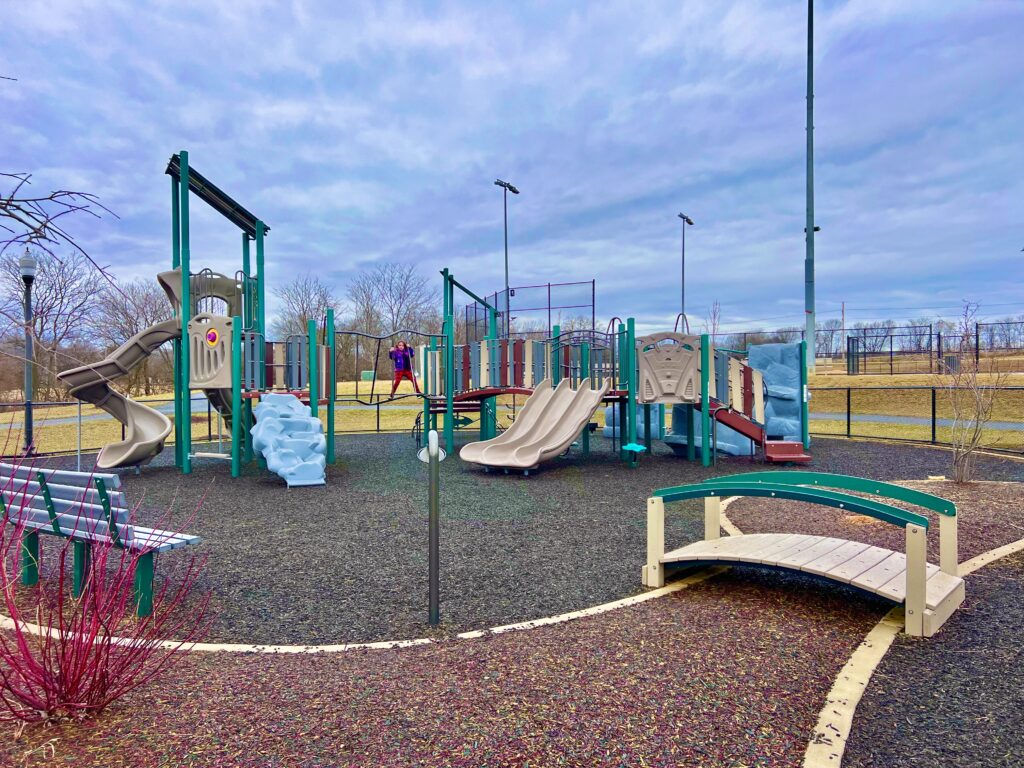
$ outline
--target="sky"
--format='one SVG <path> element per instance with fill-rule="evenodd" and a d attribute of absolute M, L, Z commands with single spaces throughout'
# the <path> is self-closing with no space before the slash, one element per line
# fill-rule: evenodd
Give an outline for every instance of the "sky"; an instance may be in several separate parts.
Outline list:
<path fill-rule="evenodd" d="M 192 165 L 271 226 L 267 242 L 268 291 L 305 271 L 320 275 L 342 296 L 354 273 L 378 263 L 414 264 L 439 290 L 443 266 L 481 295 L 503 287 L 502 177 L 522 190 L 508 200 L 511 285 L 595 279 L 598 318 L 634 316 L 641 330 L 670 327 L 680 307 L 680 210 L 696 221 L 686 232 L 686 305 L 697 322 L 719 301 L 724 329 L 803 325 L 805 180 L 806 2 L 762 1 L 436 3 L 207 0 L 202 3 L 20 0 L 0 10 L 0 74 L 17 80 L 0 80 L 0 171 L 31 171 L 36 190 L 67 188 L 93 191 L 117 216 L 78 219 L 68 226 L 90 253 L 120 279 L 148 278 L 171 265 L 170 182 L 163 170 L 171 153 L 187 148 Z M 817 0 L 815 16 L 815 154 L 817 305 L 819 320 L 838 316 L 845 301 L 848 321 L 955 315 L 962 300 L 979 301 L 982 318 L 1024 313 L 1024 3 L 1019 0 Z M 193 203 L 191 263 L 231 274 L 241 267 L 241 236 L 231 223 Z"/>

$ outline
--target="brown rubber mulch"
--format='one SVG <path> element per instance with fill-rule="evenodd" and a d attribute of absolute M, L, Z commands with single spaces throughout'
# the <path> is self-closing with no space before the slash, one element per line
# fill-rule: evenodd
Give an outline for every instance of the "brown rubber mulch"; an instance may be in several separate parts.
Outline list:
<path fill-rule="evenodd" d="M 759 498 L 744 498 L 731 503 L 726 511 L 728 516 L 743 533 L 798 533 L 842 538 L 888 548 L 897 551 L 905 551 L 905 535 L 903 529 L 875 519 L 828 507 L 775 499 Z M 897 481 L 902 485 L 952 500 L 957 505 L 958 515 L 959 558 L 962 562 L 982 553 L 1024 537 L 1024 483 L 981 481 L 963 485 L 947 482 Z M 937 514 L 928 513 L 930 524 L 928 538 L 930 560 L 937 563 L 939 542 Z M 923 513 L 923 509 L 889 500 L 885 502 Z"/>
<path fill-rule="evenodd" d="M 1024 737 L 1021 732 L 1024 709 L 1024 649 L 1020 643 L 1024 618 L 1024 552 L 990 564 L 968 576 L 967 601 L 934 638 L 923 640 L 900 635 L 877 669 L 859 705 L 843 763 L 846 768 L 908 768 L 915 766 L 955 766 L 959 768 L 1018 768 L 1024 764 Z"/>
<path fill-rule="evenodd" d="M 736 576 L 728 572 L 669 596 L 607 614 L 540 629 L 407 649 L 312 656 L 188 655 L 156 685 L 132 695 L 93 723 L 33 730 L 0 746 L 0 762 L 27 765 L 124 766 L 637 766 L 797 766 L 832 681 L 854 648 L 887 608 L 883 602 L 786 574 Z"/>

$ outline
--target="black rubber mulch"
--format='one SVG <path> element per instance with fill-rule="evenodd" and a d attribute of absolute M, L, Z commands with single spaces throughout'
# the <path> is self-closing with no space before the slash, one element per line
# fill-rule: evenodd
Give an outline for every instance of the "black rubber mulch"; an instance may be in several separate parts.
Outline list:
<path fill-rule="evenodd" d="M 934 638 L 923 640 L 900 635 L 877 669 L 858 708 L 843 764 L 847 768 L 884 768 L 955 766 L 959 768 L 1017 768 L 1024 764 L 1024 648 L 1020 642 L 1024 625 L 1024 554 L 1016 554 L 969 575 L 966 602 Z"/>
<path fill-rule="evenodd" d="M 225 463 L 199 460 L 188 478 L 169 466 L 170 451 L 139 475 L 124 475 L 131 501 L 143 500 L 143 518 L 154 518 L 173 503 L 175 517 L 184 517 L 204 499 L 191 530 L 205 539 L 196 550 L 209 557 L 201 587 L 213 593 L 213 623 L 209 639 L 228 642 L 320 644 L 427 636 L 427 590 L 426 467 L 415 458 L 415 447 L 408 435 L 339 436 L 337 464 L 329 468 L 327 487 L 287 489 L 278 477 L 251 465 L 240 479 L 231 479 Z M 762 467 L 748 461 L 723 459 L 712 469 L 676 458 L 661 444 L 633 470 L 610 455 L 608 442 L 597 437 L 593 455 L 555 459 L 531 477 L 486 473 L 451 456 L 442 466 L 442 633 L 482 628 L 584 608 L 640 592 L 640 567 L 645 557 L 646 499 L 654 489 Z M 948 473 L 950 453 L 913 446 L 817 439 L 812 449 L 816 469 L 892 479 Z M 670 546 L 682 546 L 703 533 L 699 501 L 670 506 L 665 539 Z M 978 462 L 978 473 L 990 479 L 1019 478 L 1024 465 L 985 457 Z M 176 552 L 163 557 L 158 572 L 172 574 L 187 556 Z"/>

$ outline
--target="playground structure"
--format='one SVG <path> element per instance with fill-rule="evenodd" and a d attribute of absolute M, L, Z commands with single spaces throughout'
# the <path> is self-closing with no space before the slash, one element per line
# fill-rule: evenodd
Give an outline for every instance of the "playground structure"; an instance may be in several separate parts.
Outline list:
<path fill-rule="evenodd" d="M 173 429 L 176 466 L 189 475 L 194 457 L 230 461 L 232 476 L 238 477 L 242 466 L 255 459 L 252 431 L 254 420 L 252 400 L 271 392 L 285 391 L 307 404 L 308 415 L 318 419 L 318 406 L 327 405 L 324 461 L 334 461 L 335 344 L 333 310 L 328 310 L 321 326 L 309 319 L 306 334 L 291 336 L 283 342 L 266 341 L 264 246 L 269 227 L 190 166 L 186 150 L 172 156 L 165 172 L 172 177 L 172 269 L 157 276 L 174 309 L 174 317 L 143 330 L 101 361 L 59 373 L 73 395 L 108 412 L 125 426 L 125 439 L 102 448 L 96 464 L 100 470 L 143 465 L 160 453 Z M 207 270 L 191 273 L 189 202 L 192 193 L 242 231 L 242 268 L 233 278 Z M 161 345 L 173 340 L 174 380 L 174 422 L 160 412 L 121 395 L 109 386 L 112 380 L 133 370 Z M 193 452 L 191 422 L 193 389 L 199 389 L 230 427 L 230 453 Z M 250 256 L 250 242 L 255 241 L 255 271 Z"/>
<path fill-rule="evenodd" d="M 760 456 L 769 463 L 803 463 L 810 462 L 805 355 L 802 344 L 753 346 L 745 352 L 715 349 L 708 335 L 668 332 L 636 338 L 634 319 L 612 321 L 606 334 L 594 330 L 563 333 L 556 325 L 550 338 L 539 340 L 502 337 L 499 308 L 471 292 L 444 269 L 444 311 L 443 348 L 438 350 L 434 341 L 419 348 L 419 371 L 425 394 L 422 421 L 427 429 L 438 429 L 437 416 L 443 415 L 446 446 L 454 443 L 454 418 L 458 413 L 479 412 L 480 440 L 462 448 L 462 459 L 488 467 L 530 471 L 542 460 L 564 452 L 578 438 L 583 453 L 589 452 L 589 420 L 602 402 L 612 403 L 611 435 L 623 459 L 634 465 L 642 452 L 651 450 L 654 439 L 663 439 L 677 454 L 694 460 L 699 445 L 703 465 L 709 466 L 720 447 L 731 453 Z M 455 288 L 489 311 L 485 338 L 460 345 L 453 344 Z M 564 380 L 572 388 L 602 392 L 572 435 L 554 427 L 555 423 L 580 421 L 578 412 L 561 412 L 571 401 L 568 395 L 552 396 Z M 511 394 L 530 395 L 516 419 L 526 422 L 497 437 L 498 397 Z M 673 407 L 673 430 L 663 436 L 662 407 Z M 517 450 L 525 445 L 544 446 L 540 451 Z M 582 397 L 574 402 L 591 404 L 592 398 Z M 644 445 L 637 444 L 641 425 Z"/>
<path fill-rule="evenodd" d="M 636 337 L 634 319 L 613 319 L 605 332 L 592 329 L 565 331 L 555 324 L 546 339 L 508 337 L 508 302 L 483 299 L 443 269 L 443 323 L 440 334 L 397 330 L 387 336 L 414 334 L 429 340 L 418 348 L 415 362 L 422 385 L 422 435 L 437 429 L 451 451 L 458 420 L 475 413 L 479 420 L 479 444 L 499 439 L 498 416 L 509 394 L 529 397 L 519 413 L 512 409 L 513 429 L 487 448 L 467 447 L 463 458 L 482 465 L 527 470 L 578 443 L 584 454 L 589 453 L 591 418 L 602 403 L 612 407 L 612 451 L 632 466 L 661 438 L 679 455 L 710 465 L 719 449 L 743 455 L 761 454 L 766 462 L 809 462 L 806 369 L 800 345 L 765 345 L 742 352 L 714 349 L 709 336 L 675 332 Z M 327 406 L 324 462 L 332 463 L 335 455 L 336 355 L 338 334 L 368 335 L 335 330 L 333 312 L 328 310 L 321 325 L 310 319 L 306 333 L 278 342 L 266 340 L 264 246 L 268 226 L 189 166 L 187 151 L 173 156 L 165 169 L 172 182 L 172 268 L 157 277 L 173 308 L 175 317 L 143 330 L 101 361 L 60 373 L 74 395 L 107 411 L 124 424 L 124 439 L 103 447 L 96 465 L 101 469 L 140 466 L 158 455 L 173 430 L 176 465 L 187 475 L 195 458 L 230 460 L 233 477 L 274 442 L 292 440 L 293 448 L 311 437 L 307 428 L 253 445 L 254 401 L 269 393 L 293 394 L 319 420 L 319 406 Z M 242 231 L 242 265 L 232 278 L 206 269 L 192 273 L 188 202 L 193 193 Z M 110 382 L 141 364 L 154 350 L 170 340 L 174 346 L 174 419 L 112 390 Z M 230 428 L 230 452 L 192 451 L 192 390 L 197 388 Z M 473 302 L 474 312 L 486 317 L 483 338 L 456 345 L 456 289 Z M 304 484 L 313 476 L 295 469 L 320 454 L 300 452 L 283 459 L 274 451 L 273 467 L 292 484 Z M 664 408 L 673 408 L 672 432 L 664 435 Z M 374 383 L 384 336 L 376 336 Z M 594 283 L 586 285 L 593 316 Z M 299 429 L 291 416 L 278 422 Z M 255 270 L 250 255 L 250 243 L 255 241 Z"/>
<path fill-rule="evenodd" d="M 713 478 L 696 484 L 656 490 L 647 503 L 647 562 L 642 569 L 642 584 L 647 587 L 663 587 L 666 567 L 726 563 L 797 570 L 854 587 L 906 605 L 906 632 L 910 635 L 931 637 L 963 602 L 965 595 L 964 581 L 959 574 L 956 506 L 946 499 L 893 484 L 851 476 L 793 471 L 766 471 Z M 749 534 L 720 538 L 722 498 L 729 496 L 779 498 L 832 507 L 871 517 L 904 528 L 906 541 L 905 553 L 837 538 L 794 534 Z M 666 552 L 664 531 L 665 503 L 703 497 L 705 503 L 704 540 Z M 896 506 L 831 489 L 847 490 L 915 505 L 939 514 L 940 566 L 926 562 L 929 517 Z"/>

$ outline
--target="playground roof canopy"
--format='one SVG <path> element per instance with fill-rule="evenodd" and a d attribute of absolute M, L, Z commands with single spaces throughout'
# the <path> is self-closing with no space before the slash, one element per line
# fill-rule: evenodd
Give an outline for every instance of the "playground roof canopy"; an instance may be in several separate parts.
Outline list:
<path fill-rule="evenodd" d="M 251 238 L 255 238 L 257 218 L 218 187 L 207 179 L 190 164 L 188 169 L 189 179 L 189 189 L 205 202 L 237 226 Z M 171 156 L 165 172 L 180 182 L 180 155 L 176 153 Z M 264 233 L 268 233 L 271 228 L 264 223 Z"/>

